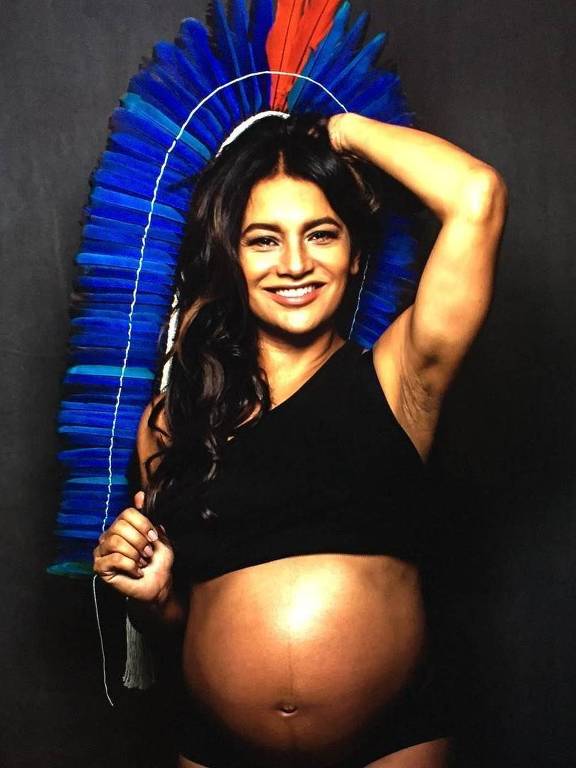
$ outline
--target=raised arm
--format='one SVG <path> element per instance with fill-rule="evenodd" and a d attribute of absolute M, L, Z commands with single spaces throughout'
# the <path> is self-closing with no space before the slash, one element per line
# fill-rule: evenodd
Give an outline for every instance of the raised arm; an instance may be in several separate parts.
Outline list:
<path fill-rule="evenodd" d="M 442 399 L 461 362 L 483 323 L 491 304 L 497 253 L 507 209 L 507 190 L 501 175 L 492 167 L 445 140 L 420 130 L 387 124 L 355 114 L 343 114 L 332 117 L 328 125 L 332 142 L 336 149 L 348 151 L 373 163 L 395 178 L 421 198 L 443 223 L 422 274 L 414 303 L 397 318 L 374 345 L 374 359 L 381 381 L 386 382 L 392 398 L 404 408 L 406 418 L 414 418 L 418 411 L 429 412 L 431 429 Z"/>

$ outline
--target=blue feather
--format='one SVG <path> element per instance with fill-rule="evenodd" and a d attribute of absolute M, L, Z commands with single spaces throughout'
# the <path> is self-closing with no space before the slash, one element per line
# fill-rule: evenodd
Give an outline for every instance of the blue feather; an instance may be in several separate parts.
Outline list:
<path fill-rule="evenodd" d="M 119 486 L 128 486 L 128 481 L 125 475 L 121 474 L 113 474 L 110 477 L 107 472 L 106 475 L 77 478 L 72 478 L 64 483 L 64 490 L 72 490 L 74 489 L 80 491 L 84 489 L 90 490 L 102 486 L 106 486 L 110 483 Z"/>
<path fill-rule="evenodd" d="M 92 423 L 100 425 L 104 423 L 110 423 L 114 417 L 114 407 L 106 406 L 89 403 L 78 404 L 64 400 L 59 416 L 59 423 L 64 423 L 64 419 L 69 423 Z M 133 408 L 125 408 L 122 417 L 126 423 L 132 423 L 137 425 L 140 417 L 139 409 Z"/>
<path fill-rule="evenodd" d="M 101 228 L 89 222 L 84 227 L 83 233 L 86 238 L 90 238 L 95 240 L 106 241 L 135 248 L 141 247 L 142 239 L 142 234 L 125 228 L 122 232 L 119 227 Z M 176 253 L 177 249 L 175 244 L 171 244 L 168 240 L 162 239 L 157 240 L 149 234 L 148 241 L 152 247 L 164 247 L 168 253 Z"/>
<path fill-rule="evenodd" d="M 58 457 L 63 463 L 69 466 L 74 466 L 80 469 L 105 470 L 107 469 L 108 458 L 107 451 L 101 448 L 79 448 L 77 449 L 69 449 L 58 452 Z M 128 462 L 132 458 L 130 449 L 123 449 L 117 451 L 115 455 L 115 471 L 123 472 Z"/>
<path fill-rule="evenodd" d="M 72 323 L 72 333 L 92 333 L 127 334 L 129 329 L 135 340 L 155 338 L 157 331 L 151 323 L 135 322 L 129 323 L 128 319 L 121 321 L 114 319 L 88 318 L 73 318 Z"/>
<path fill-rule="evenodd" d="M 205 77 L 192 63 L 191 57 L 187 56 L 178 44 L 165 44 L 159 44 L 159 59 L 164 67 L 169 71 L 174 80 L 182 82 L 184 88 L 193 96 L 197 104 L 201 101 L 213 90 L 213 86 L 207 82 Z M 217 135 L 227 135 L 232 127 L 230 115 L 222 99 L 217 96 L 210 99 L 202 106 L 201 111 L 208 110 L 219 124 L 220 128 Z"/>
<path fill-rule="evenodd" d="M 130 292 L 134 290 L 134 279 L 125 280 L 108 277 L 102 278 L 80 275 L 75 282 L 76 287 L 80 290 L 97 290 L 104 289 L 108 286 L 116 290 Z M 140 283 L 141 290 L 146 290 L 151 293 L 154 293 L 165 298 L 171 295 L 171 289 L 156 282 L 152 279 L 148 280 L 141 278 Z"/>
<path fill-rule="evenodd" d="M 118 498 L 123 497 L 127 489 L 126 483 L 122 484 L 113 481 L 108 488 L 108 484 L 97 485 L 90 482 L 81 484 L 81 485 L 76 482 L 73 485 L 66 483 L 63 490 L 64 502 L 62 509 L 65 513 L 71 513 L 74 509 L 78 509 L 81 503 L 85 501 L 91 506 L 100 501 L 110 492 L 113 497 Z M 82 480 L 92 480 L 94 476 L 89 477 L 83 477 Z"/>
<path fill-rule="evenodd" d="M 366 106 L 376 103 L 382 99 L 396 101 L 397 95 L 395 92 L 395 76 L 390 73 L 378 74 L 380 73 L 367 76 L 360 87 L 353 89 L 347 84 L 343 84 L 341 93 L 345 99 L 351 104 L 362 104 Z"/>
<path fill-rule="evenodd" d="M 107 170 L 114 173 L 123 174 L 129 177 L 136 173 L 138 178 L 146 181 L 151 184 L 155 184 L 161 172 L 161 165 L 150 165 L 122 153 L 107 150 L 102 154 L 99 169 Z M 173 191 L 185 198 L 187 186 L 186 178 L 179 174 L 168 172 L 162 172 L 161 184 L 168 192 Z M 150 201 L 146 201 L 148 205 L 141 205 L 140 209 L 150 209 Z M 138 200 L 139 195 L 130 195 L 133 200 Z M 97 191 L 105 193 L 106 189 Z"/>
<path fill-rule="evenodd" d="M 128 335 L 127 332 L 124 337 L 113 341 L 106 337 L 106 333 L 99 333 L 98 330 L 91 330 L 87 331 L 77 330 L 72 337 L 73 344 L 83 349 L 97 349 L 104 348 L 110 351 L 125 349 Z M 132 335 L 129 353 L 131 353 L 128 364 L 135 367 L 134 356 L 140 354 L 148 348 L 156 346 L 158 334 L 145 334 L 141 333 Z M 124 364 L 125 354 L 116 356 L 116 365 Z M 98 360 L 92 365 L 114 365 L 114 363 L 105 363 Z M 83 366 L 89 365 L 89 363 L 78 363 Z"/>
<path fill-rule="evenodd" d="M 175 122 L 161 112 L 161 111 L 144 101 L 141 97 L 134 93 L 128 92 L 121 99 L 122 103 L 126 109 L 141 117 L 145 116 L 146 120 L 153 122 L 159 131 L 164 130 L 173 139 L 180 134 L 180 139 L 180 140 L 207 162 L 211 157 L 212 153 L 204 143 L 199 139 L 187 132 L 180 133 L 181 125 Z M 204 139 L 208 134 L 208 130 L 202 127 L 201 121 L 198 122 L 198 134 Z"/>
<path fill-rule="evenodd" d="M 149 222 L 149 217 L 146 212 L 134 211 L 112 206 L 96 206 L 86 208 L 90 218 L 90 222 L 99 226 L 108 226 L 121 228 L 124 224 L 133 226 L 143 233 Z M 150 219 L 150 230 L 156 238 L 179 243 L 183 234 L 183 225 L 154 216 Z"/>
<path fill-rule="evenodd" d="M 152 146 L 156 146 L 164 151 L 164 156 L 173 143 L 174 136 L 156 124 L 148 121 L 146 116 L 137 113 L 124 108 L 118 108 L 113 111 L 110 120 L 111 128 L 116 131 L 132 133 L 142 141 L 149 142 Z M 197 149 L 193 150 L 184 142 L 177 142 L 172 154 L 179 158 L 188 165 L 193 173 L 200 171 L 207 161 L 206 156 L 207 151 L 205 147 L 201 150 Z"/>
<path fill-rule="evenodd" d="M 232 80 L 244 74 L 239 64 L 238 55 L 221 0 L 210 0 L 208 7 L 208 17 L 211 23 L 214 46 L 218 49 L 223 66 L 228 76 L 228 80 Z M 247 117 L 250 113 L 250 106 L 244 81 L 240 81 L 231 87 L 234 92 L 238 93 L 240 102 L 242 117 Z"/>
<path fill-rule="evenodd" d="M 115 267 L 119 269 L 130 269 L 134 274 L 138 266 L 138 262 L 131 258 L 112 255 L 81 252 L 75 258 L 76 263 L 81 266 L 94 266 Z M 142 270 L 148 270 L 158 275 L 163 275 L 167 276 L 169 280 L 173 280 L 173 263 L 152 261 L 147 258 L 142 266 Z"/>
<path fill-rule="evenodd" d="M 354 50 L 356 43 L 363 35 L 367 20 L 366 14 L 359 18 L 348 35 L 344 35 L 345 9 L 341 8 L 337 16 L 338 24 L 326 38 L 315 54 L 311 58 L 304 72 L 309 76 L 322 82 L 328 90 L 335 94 L 350 112 L 354 110 L 350 103 L 350 93 L 355 93 L 361 89 L 366 80 L 373 77 L 372 68 L 387 41 L 386 33 L 379 33 L 365 46 L 357 51 Z M 333 100 L 313 84 L 305 83 L 296 92 L 300 99 L 310 100 L 319 111 L 331 110 L 334 114 Z M 295 108 L 298 100 L 293 99 L 292 103 Z"/>
<path fill-rule="evenodd" d="M 121 439 L 134 439 L 138 425 L 129 424 L 110 420 L 100 426 L 85 423 L 77 424 L 66 424 L 60 427 L 58 432 L 64 436 L 73 436 L 76 440 L 80 440 L 85 436 L 89 438 L 91 435 L 97 440 L 101 437 L 107 438 L 108 443 L 104 441 L 97 444 L 105 446 L 109 444 L 111 430 L 114 425 L 116 431 L 116 435 Z M 124 445 L 125 448 L 130 446 Z"/>
<path fill-rule="evenodd" d="M 86 303 L 101 304 L 108 306 L 117 306 L 127 312 L 130 308 L 133 302 L 133 291 L 120 291 L 109 289 L 111 290 L 96 291 L 94 292 L 86 291 L 83 298 Z M 137 301 L 143 304 L 155 305 L 159 307 L 166 307 L 164 297 L 155 296 L 151 294 L 146 294 L 140 293 Z"/>
<path fill-rule="evenodd" d="M 181 24 L 177 44 L 180 44 L 185 54 L 198 72 L 199 81 L 206 84 L 205 89 L 207 94 L 211 92 L 216 88 L 230 80 L 223 64 L 213 54 L 206 28 L 196 19 L 191 18 L 184 20 Z M 222 100 L 224 107 L 232 117 L 231 124 L 235 125 L 242 120 L 242 112 L 233 91 L 229 88 L 224 88 L 211 98 Z"/>
<path fill-rule="evenodd" d="M 141 197 L 96 187 L 91 193 L 90 200 L 95 206 L 101 204 L 101 205 L 116 206 L 118 209 L 136 211 L 141 211 L 147 214 L 150 208 L 150 202 L 143 200 Z M 182 225 L 185 223 L 185 218 L 182 213 L 169 206 L 165 206 L 156 202 L 154 208 L 154 216 L 157 218 L 161 217 L 169 221 L 175 221 Z M 161 257 L 158 261 L 162 261 Z"/>
<path fill-rule="evenodd" d="M 335 62 L 339 62 L 343 66 L 347 59 L 345 47 L 346 26 L 350 16 L 351 7 L 349 2 L 344 2 L 336 12 L 332 27 L 326 36 L 309 58 L 301 73 L 320 82 L 325 79 L 325 70 Z M 289 94 L 288 105 L 290 110 L 295 109 L 299 99 L 305 89 L 315 90 L 319 87 L 303 79 L 297 79 L 294 84 Z"/>
<path fill-rule="evenodd" d="M 121 163 L 129 163 L 132 159 L 138 162 L 145 161 L 149 158 L 154 167 L 160 168 L 165 159 L 166 151 L 160 146 L 150 143 L 144 138 L 119 129 L 114 132 L 108 140 L 107 145 L 110 152 L 115 154 Z M 170 166 L 172 171 L 177 173 L 180 178 L 188 178 L 192 172 L 196 172 L 183 159 L 173 152 L 170 158 Z M 199 163 L 198 170 L 203 166 Z"/>
<path fill-rule="evenodd" d="M 230 28 L 234 45 L 238 58 L 239 68 L 242 74 L 249 74 L 257 71 L 254 55 L 248 33 L 249 22 L 245 4 L 245 0 L 230 0 L 229 10 Z M 262 98 L 257 78 L 251 78 L 245 81 L 245 92 L 249 102 L 248 113 L 252 114 L 261 110 L 262 106 Z"/>
<path fill-rule="evenodd" d="M 331 90 L 335 87 L 334 83 L 340 74 L 351 62 L 356 54 L 359 40 L 364 35 L 369 15 L 363 14 L 356 22 L 350 31 L 332 43 L 327 39 L 326 45 L 322 44 L 315 55 L 311 59 L 310 64 L 305 73 L 313 72 L 314 79 L 323 83 Z M 355 80 L 352 84 L 354 89 L 363 88 L 363 80 Z M 345 102 L 347 97 L 343 90 L 338 90 L 338 100 Z M 306 98 L 304 93 L 301 98 Z"/>
<path fill-rule="evenodd" d="M 97 242 L 89 239 L 85 239 L 82 244 L 82 251 L 89 253 L 102 253 L 113 254 L 140 259 L 141 246 L 132 247 L 111 242 Z M 168 253 L 165 248 L 159 249 L 155 249 L 149 244 L 146 245 L 146 259 L 154 261 L 164 261 L 171 252 L 174 259 L 176 258 L 176 251 L 171 249 Z"/>
<path fill-rule="evenodd" d="M 147 192 L 150 201 L 156 187 L 153 180 L 141 177 L 136 171 L 131 177 L 120 169 L 111 172 L 105 168 L 101 168 L 93 173 L 93 183 L 103 186 L 113 191 L 128 192 L 145 197 Z M 157 191 L 156 200 L 161 203 L 173 207 L 182 212 L 186 211 L 189 198 L 188 190 L 174 190 L 168 191 L 161 185 Z"/>
<path fill-rule="evenodd" d="M 86 514 L 87 515 L 60 513 L 57 518 L 58 523 L 65 527 L 76 525 L 76 524 L 88 526 L 95 528 L 102 524 L 98 516 Z M 97 512 L 97 509 L 93 510 Z"/>
<path fill-rule="evenodd" d="M 112 423 L 107 427 L 102 429 L 92 428 L 83 428 L 68 426 L 58 429 L 58 434 L 61 441 L 65 447 L 72 445 L 79 448 L 86 447 L 98 447 L 108 450 L 110 443 L 110 437 L 112 429 Z M 114 425 L 115 447 L 122 449 L 131 449 L 133 446 L 135 435 L 133 430 L 125 430 L 117 421 Z"/>
<path fill-rule="evenodd" d="M 104 347 L 109 350 L 116 349 L 121 350 L 125 350 L 127 339 L 127 334 L 121 338 L 111 340 L 109 335 L 105 333 L 98 333 L 92 330 L 88 332 L 76 331 L 71 334 L 71 343 L 80 348 L 97 350 Z M 116 358 L 119 363 L 123 363 L 124 356 Z M 137 341 L 133 343 L 137 348 Z M 95 361 L 98 366 L 100 361 Z M 84 362 L 78 365 L 86 365 Z M 75 365 L 74 368 L 79 367 Z"/>
<path fill-rule="evenodd" d="M 148 108 L 140 110 L 151 113 L 151 108 L 162 117 L 164 124 L 168 125 L 171 133 L 175 137 L 187 121 L 196 104 L 181 96 L 176 95 L 161 81 L 156 73 L 149 70 L 140 73 L 131 80 L 128 93 L 138 96 Z M 202 109 L 194 115 L 198 120 L 199 125 L 195 126 L 197 138 L 208 152 L 212 154 L 216 151 L 219 145 L 214 138 L 222 133 L 220 125 L 207 111 Z M 189 135 L 186 131 L 180 139 L 185 141 Z M 125 97 L 122 102 L 126 104 Z"/>
<path fill-rule="evenodd" d="M 85 349 L 102 346 L 104 343 L 109 350 L 115 347 L 121 349 L 125 346 L 129 331 L 129 327 L 123 327 L 118 329 L 117 333 L 122 334 L 122 338 L 118 339 L 114 344 L 106 337 L 106 330 L 102 329 L 89 327 L 90 328 L 75 328 L 71 335 L 71 339 L 76 343 L 78 338 L 83 340 L 77 345 Z M 149 344 L 155 345 L 157 334 L 139 330 L 132 329 L 130 332 L 133 344 L 133 348 L 135 352 L 145 347 Z"/>
<path fill-rule="evenodd" d="M 101 491 L 96 493 L 86 490 L 72 492 L 64 492 L 64 496 L 61 509 L 64 514 L 70 514 L 83 509 L 83 503 L 87 504 L 86 508 L 92 510 L 98 505 L 101 507 L 104 497 L 104 488 Z M 112 494 L 117 498 L 125 494 L 125 487 L 119 487 L 115 488 L 112 486 Z M 102 519 L 99 514 L 100 524 Z"/>
<path fill-rule="evenodd" d="M 57 526 L 56 532 L 59 537 L 72 537 L 78 539 L 83 539 L 90 540 L 97 536 L 99 532 L 99 528 L 84 528 L 77 526 L 72 528 Z"/>
<path fill-rule="evenodd" d="M 329 90 L 337 90 L 341 83 L 350 85 L 352 77 L 358 88 L 358 83 L 362 83 L 365 77 L 369 76 L 371 68 L 381 52 L 386 43 L 387 39 L 386 33 L 378 33 L 367 45 L 362 48 L 346 66 L 339 69 L 338 73 L 334 79 L 329 80 L 326 84 Z"/>
<path fill-rule="evenodd" d="M 72 365 L 85 365 L 100 364 L 111 365 L 122 365 L 126 356 L 125 349 L 111 349 L 104 347 L 96 347 L 92 348 L 79 346 L 75 344 L 73 349 L 71 350 L 69 360 Z M 148 344 L 144 349 L 139 350 L 138 345 L 131 345 L 127 360 L 128 365 L 153 368 L 156 366 L 158 354 L 156 348 L 151 348 Z"/>
<path fill-rule="evenodd" d="M 91 307 L 87 309 L 82 309 L 77 312 L 71 322 L 73 323 L 77 320 L 82 320 L 83 318 L 99 320 L 124 321 L 128 320 L 126 313 L 119 311 L 109 311 L 108 308 L 102 309 L 95 307 Z M 159 322 L 163 319 L 164 315 L 157 312 L 150 312 L 148 306 L 137 303 L 132 313 L 132 319 L 134 323 L 148 324 L 152 328 L 158 328 Z"/>
<path fill-rule="evenodd" d="M 150 72 L 161 78 L 169 88 L 187 104 L 193 108 L 209 93 L 211 89 L 203 89 L 198 80 L 197 74 L 190 62 L 177 45 L 169 43 L 161 42 L 153 46 L 155 66 L 150 68 Z M 220 101 L 216 99 L 210 99 L 200 110 L 197 114 L 199 119 L 212 126 L 216 136 L 221 136 L 229 130 L 230 118 Z"/>
<path fill-rule="evenodd" d="M 274 20 L 274 9 L 273 0 L 252 0 L 249 24 L 249 36 L 252 46 L 256 71 L 269 71 L 269 65 L 266 50 L 266 41 Z M 270 97 L 271 79 L 270 75 L 261 75 L 254 79 L 257 83 L 261 94 L 261 110 L 270 110 Z"/>

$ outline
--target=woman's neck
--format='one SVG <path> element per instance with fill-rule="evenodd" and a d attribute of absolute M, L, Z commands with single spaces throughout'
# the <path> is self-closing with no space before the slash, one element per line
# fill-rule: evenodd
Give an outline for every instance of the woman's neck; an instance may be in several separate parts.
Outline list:
<path fill-rule="evenodd" d="M 292 343 L 288 340 L 282 340 L 261 336 L 259 341 L 260 357 L 260 363 L 266 373 L 273 407 L 279 404 L 288 398 L 301 387 L 345 341 L 334 329 L 306 343 Z"/>

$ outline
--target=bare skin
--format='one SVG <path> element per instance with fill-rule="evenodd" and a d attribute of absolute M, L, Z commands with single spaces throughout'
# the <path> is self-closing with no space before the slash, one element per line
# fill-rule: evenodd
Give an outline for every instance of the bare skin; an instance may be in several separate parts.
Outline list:
<path fill-rule="evenodd" d="M 287 751 L 292 747 L 318 759 L 335 761 L 343 748 L 352 741 L 360 723 L 366 722 L 405 687 L 424 652 L 426 628 L 417 568 L 385 556 L 322 554 L 291 557 L 241 569 L 192 587 L 183 654 L 183 670 L 190 692 L 216 713 L 230 730 L 257 747 Z"/>
<path fill-rule="evenodd" d="M 332 554 L 292 557 L 242 569 L 191 587 L 186 605 L 174 598 L 171 581 L 172 551 L 169 540 L 138 511 L 144 496 L 137 494 L 134 507 L 125 510 L 101 538 L 94 552 L 96 572 L 117 589 L 151 610 L 161 621 L 184 624 L 183 672 L 191 693 L 201 698 L 231 730 L 255 745 L 289 755 L 292 748 L 333 764 L 378 707 L 386 706 L 409 681 L 424 652 L 426 643 L 425 621 L 417 570 L 392 557 Z M 374 364 L 383 394 L 397 420 L 425 463 L 431 448 L 443 398 L 484 319 L 490 304 L 496 253 L 506 210 L 505 186 L 495 171 L 458 148 L 429 134 L 352 115 L 337 115 L 328 122 L 333 147 L 353 152 L 386 170 L 419 195 L 442 220 L 443 226 L 422 275 L 415 302 L 394 321 L 373 347 Z M 311 183 L 280 175 L 255 184 L 245 213 L 239 255 L 248 286 L 250 306 L 258 322 L 262 364 L 268 376 L 274 406 L 293 394 L 342 345 L 332 322 L 350 275 L 358 268 L 357 254 L 351 253 L 348 232 L 320 190 Z M 365 768 L 443 768 L 449 743 L 442 738 L 382 756 Z M 298 287 L 319 283 L 312 302 L 290 305 L 273 297 L 276 289 Z M 148 408 L 141 420 L 137 445 L 142 464 L 157 449 L 156 436 L 148 429 Z M 180 768 L 213 768 L 180 757 Z"/>

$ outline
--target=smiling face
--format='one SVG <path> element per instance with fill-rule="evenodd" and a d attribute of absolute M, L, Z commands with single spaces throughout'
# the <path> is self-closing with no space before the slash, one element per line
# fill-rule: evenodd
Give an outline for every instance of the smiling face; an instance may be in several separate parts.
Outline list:
<path fill-rule="evenodd" d="M 335 315 L 343 298 L 350 276 L 359 271 L 359 256 L 351 257 L 351 244 L 348 229 L 333 209 L 321 189 L 314 183 L 280 174 L 260 181 L 253 187 L 243 218 L 238 256 L 247 282 L 250 307 L 257 320 L 260 333 L 276 336 L 316 334 L 333 328 Z"/>

